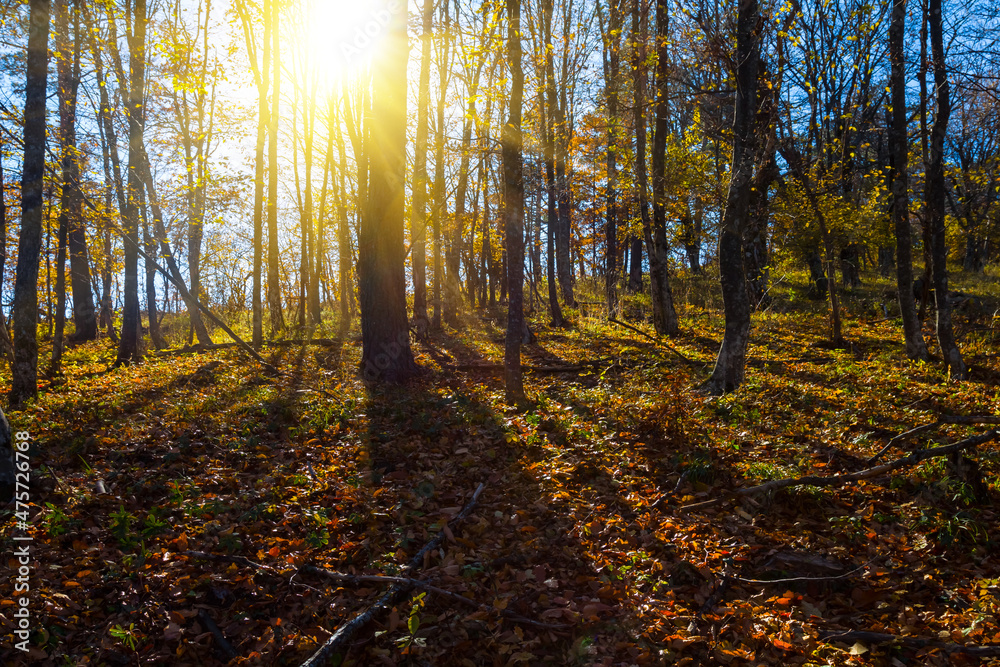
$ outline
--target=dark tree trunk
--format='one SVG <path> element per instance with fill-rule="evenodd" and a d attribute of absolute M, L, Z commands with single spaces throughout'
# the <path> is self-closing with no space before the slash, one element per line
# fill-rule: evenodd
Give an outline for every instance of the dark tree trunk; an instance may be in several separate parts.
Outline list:
<path fill-rule="evenodd" d="M 507 0 L 508 23 L 507 28 L 507 58 L 511 73 L 511 86 L 508 121 L 503 128 L 502 149 L 504 188 L 504 219 L 507 266 L 506 276 L 508 299 L 507 327 L 505 341 L 504 374 L 507 401 L 519 405 L 526 401 L 521 366 L 521 348 L 525 325 L 523 307 L 524 255 L 524 188 L 521 126 L 524 76 L 521 60 L 520 0 Z"/>
<path fill-rule="evenodd" d="M 859 244 L 855 243 L 851 243 L 840 250 L 840 261 L 842 281 L 845 288 L 857 288 L 861 286 L 862 282 L 860 275 L 861 249 Z"/>
<path fill-rule="evenodd" d="M 945 231 L 945 205 L 944 144 L 951 108 L 949 84 L 944 51 L 941 0 L 928 0 L 928 18 L 932 55 L 932 63 L 937 94 L 936 112 L 931 132 L 930 155 L 926 180 L 926 204 L 927 218 L 931 239 L 932 268 L 936 307 L 937 336 L 942 355 L 948 366 L 950 379 L 957 381 L 967 379 L 967 370 L 955 339 L 952 324 L 952 306 L 948 299 L 947 249 Z"/>
<path fill-rule="evenodd" d="M 166 349 L 169 345 L 161 333 L 157 306 L 155 282 L 157 271 L 153 258 L 157 257 L 155 236 L 150 233 L 150 227 L 149 218 L 144 191 L 140 198 L 143 244 L 145 252 L 144 266 L 145 270 L 145 281 L 148 329 L 153 346 L 158 350 Z"/>
<path fill-rule="evenodd" d="M 123 288 L 124 296 L 123 320 L 116 365 L 128 364 L 140 361 L 143 353 L 138 292 L 139 202 L 143 186 L 140 174 L 140 163 L 142 159 L 145 116 L 145 64 L 147 15 L 146 10 L 146 0 L 136 0 L 133 7 L 132 33 L 129 37 L 130 62 L 129 67 L 130 76 L 128 96 L 129 157 L 127 209 L 124 224 L 125 276 Z"/>
<path fill-rule="evenodd" d="M 69 255 L 75 331 L 72 337 L 73 341 L 87 341 L 96 339 L 98 331 L 97 317 L 92 288 L 83 209 L 83 200 L 80 182 L 80 159 L 76 136 L 77 94 L 81 73 L 80 59 L 83 41 L 80 19 L 79 0 L 73 0 L 73 46 L 70 48 L 70 9 L 69 0 L 57 11 L 66 15 L 60 21 L 64 26 L 59 51 L 65 55 L 59 62 L 60 116 L 60 131 L 62 143 L 63 195 L 63 209 L 66 214 L 67 243 Z"/>
<path fill-rule="evenodd" d="M 381 57 L 374 66 L 372 90 L 371 129 L 366 126 L 365 133 L 369 138 L 365 146 L 370 166 L 368 203 L 359 228 L 359 288 L 363 350 L 360 370 L 367 381 L 396 382 L 406 380 L 419 372 L 410 348 L 406 307 L 404 240 L 404 216 L 406 161 L 406 81 L 408 49 L 406 27 L 406 5 L 401 5 L 390 11 Z"/>
<path fill-rule="evenodd" d="M 818 249 L 811 252 L 807 255 L 806 260 L 810 273 L 810 289 L 808 294 L 809 298 L 817 300 L 826 300 L 828 293 L 828 283 L 821 252 Z"/>
<path fill-rule="evenodd" d="M 444 126 L 449 52 L 447 37 L 442 37 L 441 52 L 438 59 L 439 81 L 439 95 L 437 107 L 437 120 L 435 150 L 434 202 L 432 228 L 434 240 L 433 257 L 433 303 L 432 328 L 437 331 L 442 329 L 443 304 L 442 295 L 445 279 L 443 261 L 443 232 L 448 210 L 445 178 L 444 159 L 446 131 Z M 448 21 L 448 8 L 451 4 L 446 2 L 442 4 L 444 11 L 444 22 Z M 446 34 L 447 29 L 441 31 Z"/>
<path fill-rule="evenodd" d="M 719 260 L 725 319 L 724 337 L 712 375 L 703 387 L 711 394 L 722 394 L 736 390 L 743 383 L 750 330 L 750 306 L 747 298 L 743 260 L 743 235 L 747 220 L 753 176 L 754 142 L 753 129 L 760 47 L 758 31 L 760 27 L 757 0 L 738 0 L 736 56 L 736 91 L 731 180 L 720 231 Z"/>
<path fill-rule="evenodd" d="M 565 321 L 558 298 L 556 271 L 555 240 L 558 233 L 557 192 L 554 161 L 555 137 L 552 120 L 553 114 L 550 108 L 543 104 L 540 113 L 545 144 L 545 174 L 547 202 L 546 219 L 546 273 L 549 308 L 552 327 L 564 327 Z"/>
<path fill-rule="evenodd" d="M 666 224 L 665 164 L 669 106 L 668 96 L 669 56 L 670 47 L 668 39 L 669 13 L 667 0 L 658 0 L 656 5 L 657 49 L 656 93 L 655 116 L 651 164 L 652 171 L 653 211 L 652 227 L 647 236 L 647 248 L 650 259 L 650 273 L 652 288 L 653 323 L 656 331 L 662 335 L 675 336 L 680 331 L 669 281 L 669 249 Z M 637 148 L 637 176 L 639 172 L 640 154 Z M 637 119 L 636 128 L 637 136 L 640 131 L 640 124 Z M 636 108 L 641 115 L 641 106 L 637 100 Z M 641 128 L 644 135 L 646 125 L 643 121 Z M 644 190 L 644 182 L 638 185 Z M 640 92 L 637 88 L 637 99 Z"/>
<path fill-rule="evenodd" d="M 278 176 L 278 139 L 280 108 L 280 81 L 281 77 L 280 56 L 280 3 L 276 0 L 271 1 L 271 57 L 273 69 L 273 87 L 269 120 L 268 155 L 268 185 L 267 208 L 268 241 L 267 256 L 267 289 L 266 296 L 269 309 L 271 334 L 272 338 L 284 328 L 279 277 L 279 254 L 277 222 Z"/>
<path fill-rule="evenodd" d="M 4 276 L 7 256 L 7 214 L 5 196 L 6 191 L 4 177 L 2 153 L 2 142 L 0 142 L 0 277 Z M 13 349 L 2 304 L 0 302 L 0 355 L 13 362 Z"/>
<path fill-rule="evenodd" d="M 696 196 L 693 199 L 693 211 L 687 210 L 681 221 L 683 242 L 689 268 L 693 276 L 702 273 L 701 260 L 701 240 L 703 220 L 703 204 L 700 197 Z"/>
<path fill-rule="evenodd" d="M 235 5 L 243 27 L 245 40 L 258 94 L 258 120 L 255 150 L 253 242 L 252 331 L 252 344 L 255 349 L 259 349 L 263 343 L 262 310 L 262 286 L 263 240 L 265 148 L 268 123 L 267 95 L 270 82 L 270 73 L 271 31 L 272 25 L 271 14 L 273 10 L 271 0 L 263 0 L 261 18 L 264 28 L 261 48 L 262 54 L 261 63 L 257 62 L 257 48 L 253 33 L 253 20 L 249 15 L 243 0 L 239 0 Z"/>
<path fill-rule="evenodd" d="M 347 209 L 347 171 L 346 148 L 342 133 L 335 131 L 339 161 L 338 169 L 339 177 L 338 218 L 338 255 L 340 314 L 340 330 L 342 334 L 346 334 L 350 327 L 353 297 L 352 280 L 352 254 Z M 331 118 L 333 113 L 333 108 L 331 104 Z"/>
<path fill-rule="evenodd" d="M 633 237 L 630 243 L 629 266 L 629 277 L 628 288 L 630 292 L 636 293 L 642 290 L 642 257 L 643 243 L 641 239 L 637 237 Z"/>
<path fill-rule="evenodd" d="M 413 328 L 420 335 L 426 335 L 429 325 L 427 302 L 426 259 L 428 179 L 427 164 L 429 109 L 429 87 L 431 63 L 432 31 L 434 0 L 424 0 L 422 12 L 421 56 L 418 95 L 418 104 L 414 161 L 411 227 L 411 257 L 414 288 L 413 311 Z"/>
<path fill-rule="evenodd" d="M 619 102 L 618 80 L 620 73 L 620 53 L 622 0 L 609 0 L 608 30 L 605 39 L 605 78 L 608 109 L 608 143 L 606 160 L 607 176 L 607 191 L 605 237 L 606 250 L 605 265 L 605 295 L 609 317 L 615 317 L 618 312 L 618 271 L 619 267 L 618 234 L 618 185 L 617 162 L 619 130 L 618 126 Z"/>
<path fill-rule="evenodd" d="M 574 305 L 570 241 L 571 233 L 570 195 L 568 178 L 566 172 L 566 157 L 568 137 L 568 128 L 565 116 L 565 110 L 558 100 L 554 69 L 552 36 L 553 0 L 543 0 L 542 5 L 546 50 L 546 83 L 549 120 L 552 127 L 554 153 L 553 157 L 554 163 L 558 215 L 555 219 L 555 259 L 557 280 L 565 304 Z"/>

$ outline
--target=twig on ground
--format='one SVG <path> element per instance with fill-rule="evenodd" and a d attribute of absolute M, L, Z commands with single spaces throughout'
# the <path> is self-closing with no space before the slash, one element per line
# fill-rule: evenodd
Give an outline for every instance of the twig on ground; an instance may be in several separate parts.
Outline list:
<path fill-rule="evenodd" d="M 374 603 L 362 612 L 340 626 L 312 656 L 302 663 L 301 667 L 319 667 L 328 663 L 333 656 L 338 653 L 342 654 L 346 653 L 347 644 L 356 633 L 378 615 L 389 610 L 404 599 L 413 589 L 413 585 L 408 583 L 396 583 Z M 409 561 L 404 569 L 404 574 L 422 567 L 425 557 L 440 546 L 446 535 L 446 530 L 442 529 L 435 538 L 431 540 Z M 485 485 L 480 484 L 469 501 L 459 514 L 446 525 L 456 524 L 466 518 L 476 504 Z"/>
<path fill-rule="evenodd" d="M 971 437 L 954 444 L 912 452 L 907 456 L 885 464 L 849 474 L 829 476 L 807 476 L 774 480 L 760 485 L 724 492 L 718 498 L 677 508 L 682 511 L 690 511 L 708 508 L 734 498 L 754 495 L 801 485 L 807 485 L 820 487 L 839 486 L 879 476 L 898 469 L 911 466 L 929 458 L 943 456 L 995 440 L 1000 435 L 995 429 L 989 432 Z"/>
<path fill-rule="evenodd" d="M 493 607 L 464 596 L 433 585 L 423 580 L 405 577 L 378 575 L 354 575 L 336 572 L 320 568 L 308 564 L 301 567 L 299 571 L 325 577 L 331 580 L 353 585 L 369 583 L 386 583 L 405 584 L 415 588 L 420 588 L 440 596 L 489 612 L 498 612 L 503 616 L 518 623 L 544 629 L 565 629 L 572 626 L 561 624 L 552 624 L 536 621 L 507 610 L 498 610 Z"/>
<path fill-rule="evenodd" d="M 204 609 L 199 610 L 198 618 L 205 629 L 212 633 L 218 648 L 225 656 L 230 661 L 237 657 L 238 654 L 232 645 L 226 638 L 219 627 Z"/>
<path fill-rule="evenodd" d="M 614 318 L 609 318 L 608 321 L 619 325 L 643 336 L 672 352 L 686 364 L 694 366 L 706 366 L 705 362 L 695 360 L 691 359 L 670 345 L 660 339 L 649 334 L 633 326 Z"/>
<path fill-rule="evenodd" d="M 859 642 L 865 642 L 875 644 L 886 644 L 893 643 L 912 648 L 936 648 L 949 653 L 959 653 L 976 657 L 1000 657 L 1000 645 L 963 645 L 951 642 L 944 642 L 928 638 L 895 635 L 883 633 L 864 631 L 848 631 L 844 632 L 822 631 L 819 637 L 823 642 L 842 642 L 846 643 Z"/>

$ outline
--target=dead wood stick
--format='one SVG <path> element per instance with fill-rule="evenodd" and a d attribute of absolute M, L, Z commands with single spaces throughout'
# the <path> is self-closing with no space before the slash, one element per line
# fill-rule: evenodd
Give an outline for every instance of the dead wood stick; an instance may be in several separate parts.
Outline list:
<path fill-rule="evenodd" d="M 271 571 L 278 573 L 275 569 L 266 565 L 252 561 L 246 557 L 240 556 L 233 556 L 197 551 L 184 551 L 180 554 L 193 558 L 242 565 L 256 569 Z"/>
<path fill-rule="evenodd" d="M 396 583 L 373 604 L 339 627 L 314 654 L 303 663 L 300 667 L 319 667 L 328 663 L 335 654 L 345 654 L 348 643 L 355 634 L 377 616 L 389 610 L 408 596 L 414 586 L 409 583 Z M 421 567 L 427 554 L 438 548 L 445 538 L 446 532 L 443 528 L 437 536 L 428 542 L 409 562 L 403 570 L 408 573 Z M 481 482 L 470 500 L 457 516 L 448 522 L 448 526 L 458 523 L 468 515 L 476 504 L 484 486 Z"/>
<path fill-rule="evenodd" d="M 875 463 L 891 448 L 916 436 L 935 429 L 943 425 L 993 425 L 1000 424 L 1000 417 L 992 415 L 972 415 L 968 416 L 956 415 L 943 415 L 935 422 L 916 427 L 910 430 L 892 437 L 882 449 L 868 460 L 869 464 Z"/>
<path fill-rule="evenodd" d="M 219 627 L 203 608 L 199 612 L 198 618 L 205 629 L 212 633 L 218 648 L 225 656 L 230 661 L 237 657 L 238 654 L 232 645 L 226 638 Z"/>
<path fill-rule="evenodd" d="M 786 584 L 829 581 L 843 579 L 847 578 L 868 567 L 871 563 L 869 562 L 852 570 L 839 575 L 823 576 L 814 576 L 794 577 L 770 580 L 749 579 L 723 573 L 723 577 L 740 583 L 756 585 Z"/>
<path fill-rule="evenodd" d="M 608 321 L 619 325 L 643 336 L 672 352 L 686 364 L 696 366 L 706 366 L 705 362 L 703 362 L 691 359 L 676 349 L 665 342 L 633 326 L 612 317 Z"/>
<path fill-rule="evenodd" d="M 561 624 L 552 624 L 536 621 L 507 610 L 498 610 L 493 607 L 451 591 L 435 586 L 421 579 L 381 575 L 352 575 L 323 569 L 308 564 L 300 567 L 300 572 L 306 572 L 347 584 L 382 583 L 408 584 L 415 588 L 420 588 L 437 595 L 451 599 L 487 612 L 498 612 L 503 616 L 517 623 L 545 629 L 565 629 L 573 626 Z"/>
<path fill-rule="evenodd" d="M 935 429 L 943 423 L 940 421 L 919 426 L 903 433 L 898 434 L 891 438 L 881 450 L 867 460 L 868 464 L 873 464 L 878 461 L 881 457 L 893 447 L 912 438 Z"/>
<path fill-rule="evenodd" d="M 936 648 L 949 653 L 959 653 L 976 657 L 1000 657 L 1000 645 L 963 645 L 951 642 L 943 642 L 929 638 L 894 635 L 890 634 L 866 631 L 852 631 L 842 632 L 822 631 L 819 636 L 825 642 L 866 642 L 874 644 L 886 644 L 893 643 L 912 648 Z"/>
<path fill-rule="evenodd" d="M 982 434 L 973 436 L 954 444 L 912 452 L 907 456 L 885 464 L 848 474 L 829 476 L 817 476 L 813 475 L 775 480 L 759 485 L 726 492 L 714 499 L 681 507 L 680 511 L 690 511 L 703 509 L 716 505 L 733 498 L 749 496 L 801 485 L 807 485 L 821 487 L 845 485 L 862 480 L 880 476 L 898 469 L 911 466 L 930 458 L 943 456 L 995 440 L 1000 434 L 994 430 Z"/>

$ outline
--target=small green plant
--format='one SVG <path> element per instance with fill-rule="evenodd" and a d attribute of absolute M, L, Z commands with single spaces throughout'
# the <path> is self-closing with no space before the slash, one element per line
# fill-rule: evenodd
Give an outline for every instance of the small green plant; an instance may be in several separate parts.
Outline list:
<path fill-rule="evenodd" d="M 407 626 L 408 634 L 396 641 L 404 653 L 409 653 L 412 647 L 416 646 L 421 647 L 425 645 L 426 640 L 416 636 L 421 624 L 421 618 L 420 613 L 425 604 L 426 592 L 423 592 L 415 597 L 407 621 Z"/>
<path fill-rule="evenodd" d="M 46 502 L 45 506 L 48 510 L 45 514 L 43 521 L 47 532 L 51 537 L 57 537 L 65 533 L 67 530 L 68 517 L 62 510 L 50 502 Z"/>
<path fill-rule="evenodd" d="M 135 517 L 129 513 L 125 511 L 123 506 L 120 506 L 120 510 L 110 514 L 111 522 L 109 527 L 109 531 L 123 549 L 126 550 L 133 548 L 136 544 L 136 539 L 133 526 L 135 522 Z"/>
<path fill-rule="evenodd" d="M 130 623 L 127 629 L 123 628 L 121 625 L 117 625 L 109 630 L 109 634 L 117 639 L 134 653 L 138 642 L 138 635 L 134 623 Z"/>

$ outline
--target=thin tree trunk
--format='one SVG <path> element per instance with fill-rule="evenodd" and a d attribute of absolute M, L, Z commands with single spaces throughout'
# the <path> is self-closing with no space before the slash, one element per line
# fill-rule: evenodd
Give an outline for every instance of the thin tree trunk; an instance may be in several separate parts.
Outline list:
<path fill-rule="evenodd" d="M 353 292 L 351 284 L 351 253 L 350 234 L 347 211 L 347 167 L 346 150 L 343 135 L 340 131 L 340 121 L 338 116 L 336 137 L 339 161 L 338 169 L 340 186 L 338 201 L 338 262 L 340 290 L 339 294 L 340 304 L 340 330 L 342 334 L 346 334 L 350 327 L 352 309 L 351 305 Z M 331 102 L 331 117 L 334 109 Z"/>
<path fill-rule="evenodd" d="M 618 108 L 619 102 L 618 81 L 620 73 L 621 0 L 609 0 L 608 30 L 605 41 L 606 61 L 605 75 L 608 105 L 608 143 L 606 159 L 607 177 L 607 188 L 605 242 L 606 246 L 605 269 L 605 293 L 609 317 L 616 317 L 618 313 L 618 281 L 619 255 L 617 238 L 618 232 L 618 191 L 617 157 L 618 153 Z"/>
<path fill-rule="evenodd" d="M 754 118 L 760 46 L 758 32 L 760 25 L 757 0 L 738 0 L 736 58 L 736 91 L 731 180 L 720 231 L 719 260 L 725 319 L 724 336 L 712 375 L 703 387 L 710 394 L 724 394 L 735 390 L 743 383 L 750 330 L 750 309 L 746 291 L 743 261 L 743 234 L 747 219 L 753 173 L 754 139 L 752 132 Z"/>
<path fill-rule="evenodd" d="M 959 381 L 966 379 L 967 369 L 955 339 L 952 324 L 952 307 L 948 297 L 947 247 L 945 232 L 945 207 L 944 142 L 951 110 L 950 93 L 943 40 L 942 0 L 928 0 L 928 18 L 935 86 L 937 90 L 937 103 L 933 126 L 931 131 L 930 154 L 926 180 L 926 209 L 932 244 L 932 267 L 936 306 L 937 339 L 952 380 Z"/>
<path fill-rule="evenodd" d="M 145 272 L 145 281 L 148 329 L 153 346 L 159 351 L 169 346 L 162 334 L 160 328 L 156 297 L 155 281 L 157 269 L 152 258 L 157 256 L 154 236 L 149 231 L 150 225 L 145 190 L 140 194 L 140 204 L 142 224 L 143 245 L 146 257 L 144 262 Z"/>
<path fill-rule="evenodd" d="M 551 221 L 555 224 L 555 257 L 557 281 L 565 304 L 572 306 L 575 302 L 573 295 L 572 270 L 570 255 L 570 235 L 571 227 L 569 189 L 566 172 L 567 130 L 565 111 L 560 105 L 557 96 L 557 87 L 554 73 L 552 31 L 553 0 L 543 0 L 542 5 L 545 35 L 548 112 L 553 134 L 555 175 L 558 217 Z"/>
<path fill-rule="evenodd" d="M 138 287 L 138 261 L 139 197 L 143 186 L 140 175 L 140 164 L 142 158 L 145 117 L 145 98 L 146 0 L 135 0 L 133 7 L 132 32 L 129 37 L 130 62 L 129 66 L 130 78 L 128 96 L 129 155 L 127 213 L 124 223 L 125 278 L 123 287 L 124 297 L 123 320 L 116 366 L 138 362 L 143 356 Z"/>
<path fill-rule="evenodd" d="M 904 42 L 906 7 L 906 0 L 893 0 L 889 30 L 889 52 L 891 68 L 890 80 L 892 113 L 889 134 L 892 179 L 891 184 L 891 211 L 896 239 L 896 255 L 897 293 L 903 324 L 905 351 L 907 358 L 926 361 L 929 357 L 914 301 L 913 287 L 912 246 L 909 216 L 907 116 L 905 82 Z"/>
<path fill-rule="evenodd" d="M 648 253 L 650 258 L 650 272 L 654 327 L 660 335 L 675 336 L 680 331 L 669 281 L 669 249 L 666 226 L 665 164 L 669 106 L 668 98 L 669 52 L 668 32 L 669 16 L 667 0 L 658 0 L 656 13 L 657 33 L 657 59 L 655 120 L 651 161 L 653 197 L 653 216 L 651 233 L 647 234 Z"/>
<path fill-rule="evenodd" d="M 424 0 L 422 11 L 421 58 L 418 93 L 418 105 L 414 161 L 411 230 L 411 258 L 414 286 L 413 325 L 418 334 L 425 335 L 430 325 L 427 309 L 426 250 L 428 181 L 427 164 L 429 109 L 429 87 L 431 63 L 432 31 L 434 0 Z"/>
<path fill-rule="evenodd" d="M 524 76 L 521 61 L 522 56 L 520 18 L 520 0 L 507 0 L 508 23 L 507 28 L 507 59 L 511 72 L 511 86 L 508 121 L 503 128 L 502 149 L 504 187 L 504 210 L 505 244 L 508 258 L 506 275 L 508 298 L 508 306 L 504 366 L 505 389 L 507 401 L 521 406 L 525 400 L 521 363 L 521 350 L 524 322 L 523 302 L 524 258 L 523 228 L 524 222 L 524 188 L 521 126 Z"/>
<path fill-rule="evenodd" d="M 280 6 L 278 0 L 271 0 L 271 52 L 273 75 L 272 105 L 269 119 L 270 123 L 268 145 L 268 194 L 267 205 L 268 249 L 267 301 L 269 305 L 271 338 L 284 329 L 279 277 L 279 255 L 277 221 L 278 175 L 278 139 L 280 108 L 280 81 L 281 77 L 280 56 Z"/>
<path fill-rule="evenodd" d="M 443 295 L 445 279 L 443 261 L 443 231 L 448 211 L 445 178 L 444 160 L 446 132 L 444 125 L 449 63 L 449 39 L 447 31 L 449 2 L 442 3 L 444 28 L 441 30 L 440 49 L 438 57 L 439 89 L 435 150 L 434 203 L 432 223 L 434 241 L 433 254 L 433 305 L 432 328 L 439 332 L 442 328 L 443 306 Z"/>
<path fill-rule="evenodd" d="M 63 187 L 70 189 L 64 201 L 67 207 L 67 246 L 69 254 L 73 300 L 73 313 L 75 329 L 72 339 L 79 342 L 94 340 L 98 333 L 97 317 L 92 288 L 84 218 L 82 214 L 82 194 L 80 188 L 80 160 L 76 134 L 77 92 L 81 76 L 81 55 L 83 40 L 80 22 L 80 0 L 73 0 L 73 46 L 70 50 L 69 32 L 70 28 L 68 2 L 64 10 L 66 14 L 64 43 L 59 50 L 72 57 L 72 62 L 61 58 L 60 63 L 66 70 L 60 74 L 60 90 L 64 97 L 65 117 L 61 122 L 61 133 L 63 137 Z"/>

